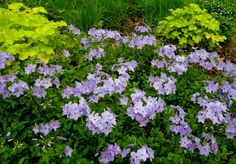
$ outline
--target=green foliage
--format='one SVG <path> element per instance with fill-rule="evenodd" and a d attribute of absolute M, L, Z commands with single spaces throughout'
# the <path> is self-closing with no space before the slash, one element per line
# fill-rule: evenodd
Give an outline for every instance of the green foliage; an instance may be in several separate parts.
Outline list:
<path fill-rule="evenodd" d="M 7 9 L 4 8 L 0 8 L 0 50 L 6 52 L 10 53 L 14 55 L 21 60 L 25 60 L 29 58 L 34 58 L 39 59 L 47 63 L 53 56 L 55 49 L 61 46 L 64 44 L 63 40 L 65 36 L 60 34 L 59 28 L 66 26 L 66 24 L 64 21 L 56 22 L 50 21 L 42 14 L 46 14 L 48 12 L 42 7 L 29 8 L 20 3 L 16 3 L 9 5 Z"/>
<path fill-rule="evenodd" d="M 169 41 L 176 43 L 180 46 L 178 47 L 183 47 L 185 48 L 189 46 L 203 46 L 211 50 L 216 47 L 218 47 L 221 45 L 219 43 L 224 41 L 226 38 L 225 36 L 219 35 L 220 29 L 220 23 L 216 20 L 209 14 L 205 10 L 201 10 L 199 6 L 195 4 L 190 4 L 189 6 L 185 7 L 182 9 L 171 10 L 172 15 L 171 16 L 167 16 L 164 20 L 160 22 L 158 27 L 157 28 L 158 35 L 165 38 Z"/>
<path fill-rule="evenodd" d="M 221 34 L 226 36 L 228 40 L 231 40 L 232 36 L 235 31 L 236 27 L 236 1 L 232 0 L 198 0 L 197 3 L 198 3 L 200 7 L 204 8 L 217 20 L 222 24 L 220 24 Z"/>

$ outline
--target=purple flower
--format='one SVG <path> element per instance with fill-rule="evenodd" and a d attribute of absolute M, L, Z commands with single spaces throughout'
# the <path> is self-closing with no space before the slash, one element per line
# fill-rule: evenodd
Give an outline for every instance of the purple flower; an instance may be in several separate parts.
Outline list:
<path fill-rule="evenodd" d="M 138 32 L 144 33 L 145 32 L 149 32 L 150 28 L 151 27 L 145 26 L 136 26 L 134 30 Z"/>
<path fill-rule="evenodd" d="M 27 83 L 21 80 L 16 83 L 14 83 L 9 87 L 8 88 L 12 95 L 15 95 L 16 97 L 20 97 L 20 94 L 21 96 L 24 92 L 25 91 L 29 89 L 29 87 Z"/>
<path fill-rule="evenodd" d="M 25 72 L 25 74 L 29 75 L 30 74 L 34 72 L 35 72 L 36 66 L 36 64 L 28 64 L 25 68 L 24 66 Z"/>
<path fill-rule="evenodd" d="M 153 158 L 154 160 L 154 151 L 150 148 L 146 146 L 142 146 L 141 148 L 136 151 L 138 152 L 131 152 L 131 156 L 130 161 L 131 164 L 137 164 L 142 162 L 140 161 L 147 161 L 148 158 L 151 162 Z"/>
<path fill-rule="evenodd" d="M 48 125 L 49 124 L 40 124 L 39 127 L 39 132 L 44 134 L 46 136 L 51 130 Z"/>
<path fill-rule="evenodd" d="M 211 151 L 211 149 L 209 143 L 207 143 L 203 146 L 201 145 L 200 144 L 198 148 L 200 152 L 199 151 L 200 155 L 209 156 L 209 154 Z"/>
<path fill-rule="evenodd" d="M 104 164 L 114 161 L 116 155 L 120 154 L 121 152 L 120 146 L 116 144 L 112 145 L 110 145 L 112 144 L 108 145 L 108 147 L 106 151 L 102 152 L 101 151 L 101 155 L 100 162 L 103 162 Z"/>
<path fill-rule="evenodd" d="M 124 148 L 121 152 L 122 153 L 120 153 L 122 158 L 125 158 L 130 152 L 130 148 L 126 148 L 128 149 Z"/>
<path fill-rule="evenodd" d="M 171 59 L 171 58 L 175 57 L 175 53 L 177 49 L 175 45 L 173 45 L 169 44 L 169 45 L 162 46 L 160 49 L 157 53 L 161 56 L 166 56 Z"/>
<path fill-rule="evenodd" d="M 214 81 L 207 81 L 208 83 L 208 85 L 204 87 L 206 91 L 206 92 L 211 93 L 212 93 L 216 92 L 219 87 L 219 84 L 217 83 L 212 82 Z"/>
<path fill-rule="evenodd" d="M 159 99 L 151 97 L 152 96 L 147 97 L 145 96 L 145 92 L 143 92 L 137 89 L 135 92 L 136 93 L 131 94 L 131 99 L 132 101 L 130 105 L 127 110 L 127 115 L 139 122 L 140 127 L 144 127 L 149 122 L 150 118 L 151 120 L 155 118 L 157 112 L 158 113 L 159 113 L 163 111 L 165 107 L 165 105 L 164 101 L 160 98 Z"/>
<path fill-rule="evenodd" d="M 81 97 L 80 102 L 79 104 L 75 103 L 71 103 L 71 102 L 64 105 L 63 107 L 63 111 L 62 116 L 66 115 L 68 118 L 73 119 L 76 121 L 77 121 L 79 117 L 85 116 L 89 114 L 90 113 L 90 109 L 85 99 Z"/>
<path fill-rule="evenodd" d="M 40 98 L 45 98 L 45 97 L 47 93 L 45 88 L 44 87 L 40 87 L 34 86 L 32 90 L 33 94 L 32 95 L 37 97 Z"/>
<path fill-rule="evenodd" d="M 80 35 L 80 30 L 73 25 L 69 25 L 68 27 L 71 32 L 75 35 Z"/>
<path fill-rule="evenodd" d="M 60 122 L 57 120 L 52 120 L 48 123 L 50 124 L 48 125 L 50 129 L 56 131 L 60 126 Z"/>
<path fill-rule="evenodd" d="M 87 55 L 87 57 L 86 55 L 87 60 L 91 61 L 93 58 L 93 57 L 100 58 L 104 56 L 104 49 L 100 47 L 96 48 L 98 49 L 91 49 Z"/>
<path fill-rule="evenodd" d="M 121 105 L 128 105 L 128 98 L 123 96 L 123 97 L 120 98 L 120 101 Z"/>
<path fill-rule="evenodd" d="M 175 93 L 176 89 L 175 83 L 176 81 L 177 80 L 173 77 L 167 77 L 165 73 L 161 73 L 161 76 L 159 77 L 155 77 L 151 76 L 149 77 L 149 81 L 151 84 L 155 89 L 158 93 L 158 94 L 167 95 L 174 93 Z"/>
<path fill-rule="evenodd" d="M 4 52 L 0 52 L 0 70 L 5 68 L 5 63 L 7 62 L 11 62 L 15 60 L 15 58 L 11 55 Z"/>
<path fill-rule="evenodd" d="M 70 56 L 70 52 L 69 51 L 64 49 L 63 51 L 63 55 L 66 57 L 69 57 Z"/>
<path fill-rule="evenodd" d="M 71 157 L 72 155 L 73 149 L 72 149 L 68 146 L 66 146 L 64 150 L 65 156 L 68 157 L 68 156 Z"/>
<path fill-rule="evenodd" d="M 116 120 L 115 117 L 116 117 L 110 110 L 106 110 L 108 111 L 104 111 L 100 116 L 98 113 L 93 112 L 89 114 L 86 120 L 86 126 L 87 126 L 89 130 L 91 130 L 93 134 L 100 133 L 105 133 L 103 134 L 107 135 L 111 132 L 113 128 L 116 124 Z"/>

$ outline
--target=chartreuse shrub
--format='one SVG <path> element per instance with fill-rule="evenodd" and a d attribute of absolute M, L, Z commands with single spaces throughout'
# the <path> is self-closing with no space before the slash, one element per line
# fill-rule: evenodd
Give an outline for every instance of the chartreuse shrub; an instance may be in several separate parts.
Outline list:
<path fill-rule="evenodd" d="M 226 36 L 228 40 L 232 40 L 231 39 L 236 28 L 236 9 L 235 11 L 236 5 L 236 1 L 234 0 L 198 0 L 197 3 L 201 8 L 205 8 L 214 18 L 220 22 L 220 25 L 221 33 Z"/>
<path fill-rule="evenodd" d="M 44 16 L 47 12 L 43 7 L 39 7 L 31 8 L 25 6 L 21 3 L 15 3 L 9 5 L 7 9 L 3 8 L 0 8 L 0 51 L 8 52 L 14 55 L 17 59 L 21 60 L 25 60 L 31 58 L 40 59 L 46 63 L 53 57 L 55 49 L 59 48 L 59 47 L 64 45 L 65 36 L 60 34 L 60 28 L 66 26 L 66 24 L 64 21 L 56 22 L 50 21 Z"/>
<path fill-rule="evenodd" d="M 179 47 L 183 47 L 185 48 L 189 46 L 202 46 L 212 50 L 215 47 L 219 47 L 221 42 L 223 42 L 226 38 L 225 36 L 219 35 L 220 29 L 220 23 L 217 21 L 209 14 L 203 9 L 202 11 L 198 5 L 194 4 L 190 4 L 190 5 L 181 9 L 171 10 L 171 15 L 166 17 L 165 20 L 161 21 L 157 27 L 158 35 L 166 39 L 171 42 L 178 44 Z"/>

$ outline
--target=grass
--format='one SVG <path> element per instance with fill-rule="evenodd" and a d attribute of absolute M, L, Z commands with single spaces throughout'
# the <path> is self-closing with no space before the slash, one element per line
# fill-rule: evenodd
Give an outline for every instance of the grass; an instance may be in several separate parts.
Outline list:
<path fill-rule="evenodd" d="M 135 3 L 135 4 L 141 11 L 144 22 L 148 22 L 149 25 L 156 26 L 160 20 L 164 20 L 162 19 L 170 14 L 169 8 L 170 9 L 181 8 L 190 3 L 191 2 L 193 2 L 190 0 L 136 0 Z"/>

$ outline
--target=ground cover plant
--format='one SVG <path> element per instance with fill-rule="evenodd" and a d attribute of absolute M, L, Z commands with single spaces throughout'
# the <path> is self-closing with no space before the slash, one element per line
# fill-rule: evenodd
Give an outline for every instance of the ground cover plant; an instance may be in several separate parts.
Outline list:
<path fill-rule="evenodd" d="M 54 50 L 53 56 L 47 63 L 37 58 L 27 58 L 23 61 L 6 49 L 0 51 L 0 163 L 131 163 L 135 164 L 144 163 L 235 163 L 236 135 L 236 65 L 229 61 L 223 59 L 215 52 L 209 52 L 196 46 L 188 51 L 184 51 L 172 44 L 162 45 L 158 39 L 153 35 L 154 31 L 149 26 L 136 26 L 130 35 L 123 35 L 117 31 L 97 28 L 90 28 L 86 34 L 73 25 L 68 25 L 66 29 L 57 30 L 67 35 L 67 45 Z M 11 69 L 15 62 L 19 64 L 18 69 Z"/>

